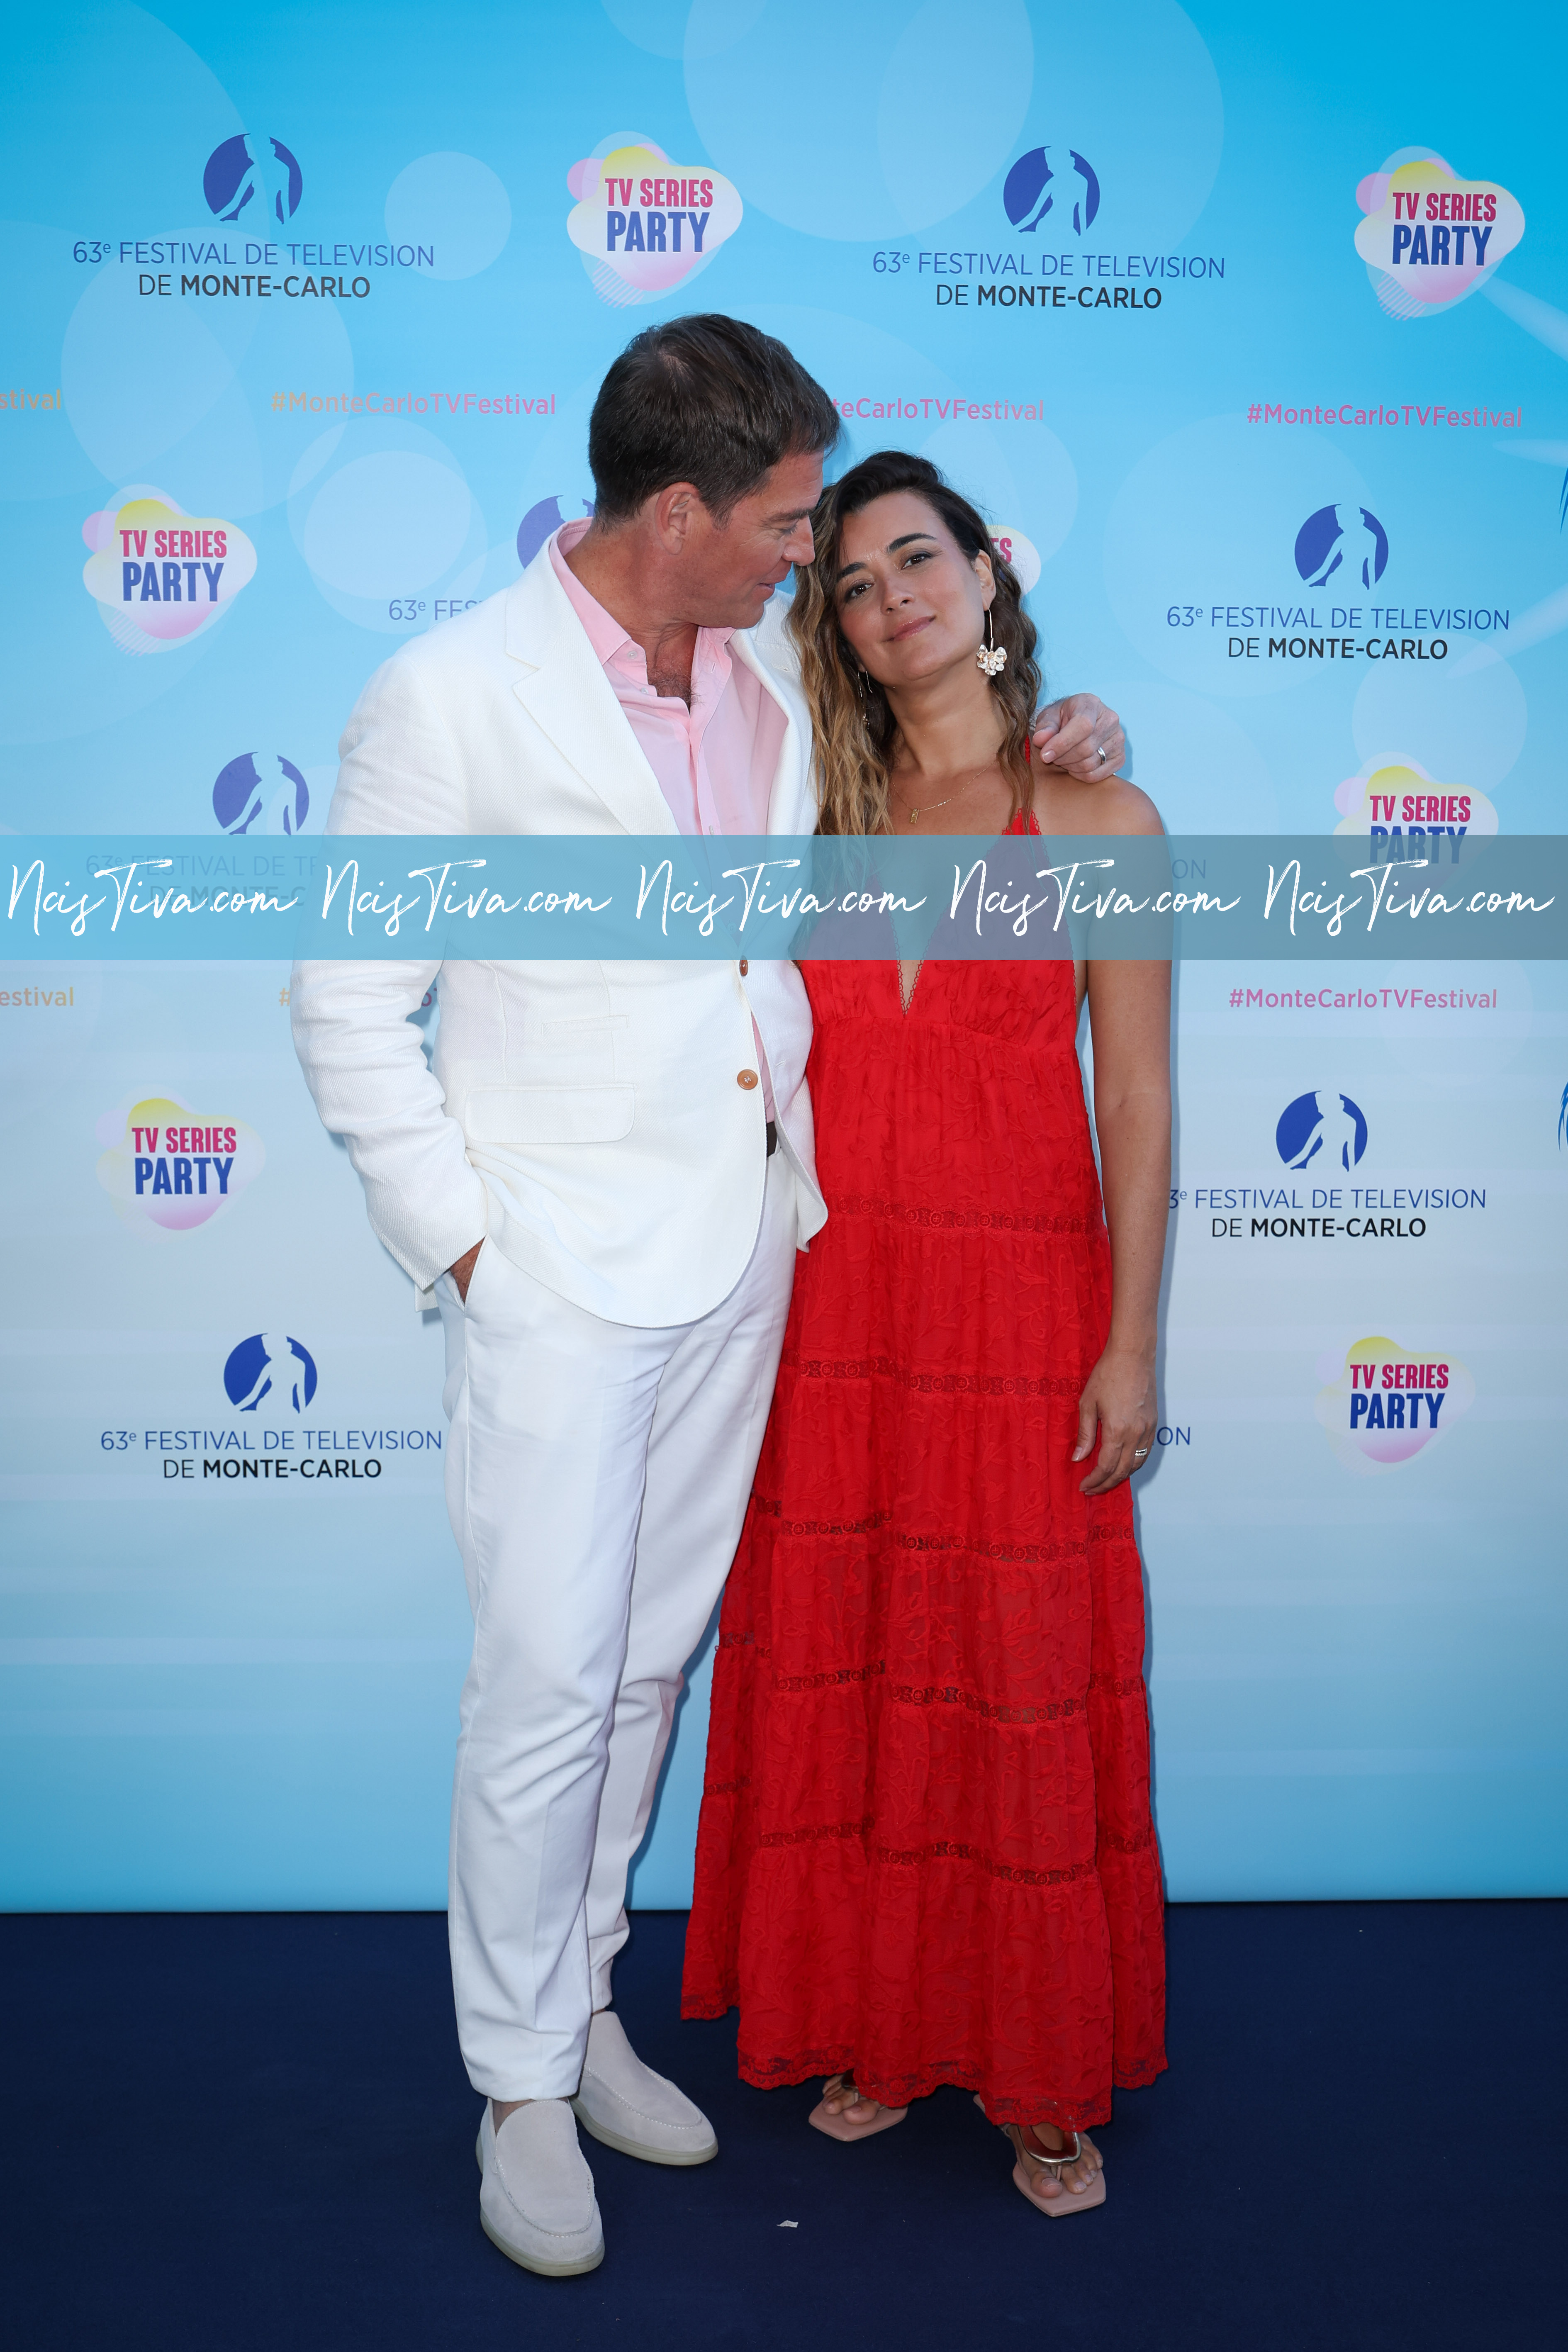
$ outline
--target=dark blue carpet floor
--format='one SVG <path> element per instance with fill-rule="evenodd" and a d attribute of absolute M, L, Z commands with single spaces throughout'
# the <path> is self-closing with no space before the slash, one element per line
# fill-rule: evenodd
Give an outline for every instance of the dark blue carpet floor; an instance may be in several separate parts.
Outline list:
<path fill-rule="evenodd" d="M 609 2253 L 591 2277 L 545 2282 L 514 2269 L 479 2233 L 473 2143 L 478 2112 L 456 2052 L 440 1916 L 15 1916 L 0 1920 L 5 2054 L 0 2188 L 4 2339 L 25 2352 L 440 2352 L 446 2347 L 1110 2347 L 1117 2352 L 1416 2352 L 1563 2340 L 1568 1903 L 1501 1902 L 1181 1906 L 1170 1913 L 1172 2071 L 1152 2089 L 1121 2096 L 1103 2139 L 1110 2193 L 1105 2210 L 1060 2225 L 1036 2215 L 1010 2185 L 1008 2151 L 962 2093 L 941 2093 L 874 2143 L 843 2148 L 805 2127 L 814 2089 L 759 2094 L 735 2080 L 732 2024 L 678 2021 L 682 1915 L 640 1914 L 617 1974 L 617 2001 L 638 2051 L 696 2095 L 717 2124 L 721 2156 L 700 2170 L 654 2169 L 590 2144 Z"/>

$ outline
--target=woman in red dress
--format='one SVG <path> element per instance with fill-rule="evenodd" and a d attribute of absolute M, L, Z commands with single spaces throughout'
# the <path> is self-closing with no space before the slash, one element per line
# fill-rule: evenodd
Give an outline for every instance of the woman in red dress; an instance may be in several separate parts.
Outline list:
<path fill-rule="evenodd" d="M 1168 965 L 1056 961 L 898 963 L 807 962 L 816 1030 L 810 1072 L 829 1221 L 799 1269 L 770 1424 L 722 1612 L 684 1986 L 685 2014 L 710 2017 L 739 2003 L 741 2074 L 763 2087 L 830 2075 L 811 2122 L 844 2140 L 880 2132 L 940 2084 L 964 2085 L 1012 2140 L 1017 2187 L 1056 2218 L 1104 2200 L 1102 2161 L 1085 2127 L 1109 2119 L 1112 2084 L 1146 2084 L 1164 2067 L 1163 1897 L 1150 1802 L 1142 1581 L 1127 1480 L 1154 1443 L 1154 1325 L 1169 1195 Z M 1135 787 L 1029 772 L 1028 730 L 1039 687 L 1033 627 L 980 516 L 922 459 L 892 451 L 868 459 L 826 493 L 792 615 L 816 727 L 826 833 L 1157 833 L 1158 815 Z M 1075 1034 L 1087 982 L 1105 1209 L 1089 1130 Z"/>

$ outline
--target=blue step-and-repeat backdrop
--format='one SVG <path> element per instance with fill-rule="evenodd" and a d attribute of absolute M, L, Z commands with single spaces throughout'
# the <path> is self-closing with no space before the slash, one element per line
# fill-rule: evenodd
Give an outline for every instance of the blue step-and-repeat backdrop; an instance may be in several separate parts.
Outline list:
<path fill-rule="evenodd" d="M 1568 717 L 1568 331 L 1560 8 L 1268 11 L 1233 0 L 577 0 L 570 6 L 103 5 L 12 18 L 5 100 L 4 826 L 12 833 L 203 832 L 279 873 L 329 805 L 338 734 L 366 676 L 400 644 L 509 584 L 551 529 L 590 505 L 584 427 L 597 381 L 631 331 L 682 309 L 724 309 L 784 337 L 838 401 L 852 456 L 891 442 L 925 450 L 984 505 L 1030 590 L 1054 688 L 1093 687 L 1125 715 L 1133 771 L 1177 831 L 1410 835 L 1558 831 Z M 320 1129 L 289 1048 L 286 967 L 125 964 L 0 971 L 6 1114 L 0 1903 L 15 1906 L 438 1906 L 467 1604 L 441 1500 L 440 1338 L 370 1234 L 346 1156 Z M 1158 1455 L 1142 1486 L 1161 1832 L 1172 1894 L 1183 1898 L 1564 1891 L 1563 1239 L 1568 993 L 1559 964 L 1192 964 L 1178 973 L 1179 1127 Z M 707 1703 L 699 1657 L 635 1898 L 686 1899 Z M 204 1196 L 136 1186 L 150 1129 L 224 1171 Z"/>

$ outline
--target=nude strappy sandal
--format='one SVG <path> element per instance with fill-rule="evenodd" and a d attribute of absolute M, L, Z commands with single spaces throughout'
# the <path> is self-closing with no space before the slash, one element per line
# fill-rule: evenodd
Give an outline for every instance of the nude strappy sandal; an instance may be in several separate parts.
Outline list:
<path fill-rule="evenodd" d="M 824 2096 L 807 2118 L 811 2126 L 827 2136 L 845 2143 L 864 2140 L 903 2121 L 908 2112 L 907 2107 L 889 2107 L 879 2103 L 878 2113 L 871 2122 L 856 2126 L 843 2114 L 833 2115 L 826 2107 L 826 2099 L 846 2091 L 858 2095 L 852 2068 L 845 2070 L 824 2084 Z"/>
<path fill-rule="evenodd" d="M 1058 2195 L 1046 2196 L 1041 2184 L 1047 2172 L 1059 2184 L 1063 2170 L 1079 2159 L 1085 2145 L 1084 2137 L 1076 2131 L 1066 2136 L 1071 2145 L 1054 2152 L 1040 2142 L 1034 2126 L 1008 2124 L 1002 2126 L 1018 2156 L 1012 2175 L 1015 2184 L 1036 2208 L 1053 2219 L 1065 2218 L 1105 2204 L 1106 2188 L 1103 2167 L 1097 2170 L 1090 2184 L 1078 2192 L 1064 2187 Z"/>

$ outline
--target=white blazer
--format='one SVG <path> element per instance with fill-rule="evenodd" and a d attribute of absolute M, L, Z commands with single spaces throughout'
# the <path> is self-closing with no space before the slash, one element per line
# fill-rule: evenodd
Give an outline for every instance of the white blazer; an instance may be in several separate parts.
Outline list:
<path fill-rule="evenodd" d="M 824 1223 L 805 1072 L 812 1022 L 800 972 L 789 962 L 680 961 L 308 961 L 294 966 L 289 1001 L 296 1048 L 324 1123 L 346 1140 L 375 1232 L 426 1297 L 439 1275 L 482 1235 L 558 1294 L 605 1318 L 649 1328 L 694 1320 L 721 1301 L 744 1270 L 759 1225 L 765 1170 L 763 1091 L 738 1080 L 756 1066 L 753 1016 L 767 1052 L 782 1150 L 795 1182 L 800 1247 Z M 547 545 L 513 586 L 405 646 L 369 680 L 344 731 L 329 834 L 677 834 L 668 805 L 552 569 Z M 810 722 L 787 642 L 771 617 L 729 644 L 783 708 L 788 721 L 770 793 L 769 833 L 815 831 Z M 433 1069 L 409 1017 L 439 973 L 439 1013 Z"/>

